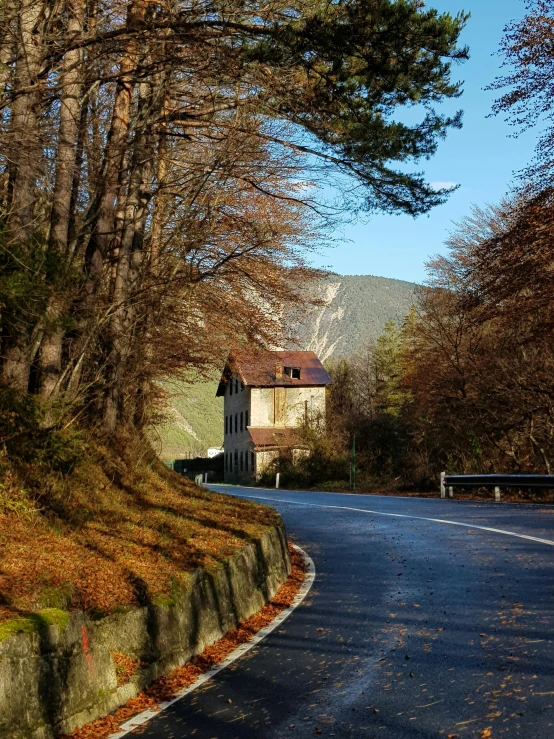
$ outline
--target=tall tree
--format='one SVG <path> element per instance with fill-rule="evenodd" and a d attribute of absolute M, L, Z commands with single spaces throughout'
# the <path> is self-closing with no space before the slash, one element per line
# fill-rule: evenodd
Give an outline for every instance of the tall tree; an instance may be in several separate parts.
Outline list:
<path fill-rule="evenodd" d="M 73 408 L 112 431 L 122 424 L 144 423 L 153 378 L 213 362 L 217 347 L 239 340 L 265 345 L 277 329 L 283 302 L 302 301 L 301 283 L 310 276 L 303 250 L 318 233 L 317 203 L 302 198 L 298 183 L 325 169 L 347 173 L 366 195 L 362 207 L 418 214 L 445 200 L 449 192 L 431 189 L 422 174 L 407 174 L 404 164 L 430 157 L 447 131 L 460 125 L 460 115 L 442 116 L 433 109 L 437 102 L 460 95 L 461 85 L 451 80 L 451 64 L 468 56 L 456 43 L 467 15 L 439 14 L 412 0 L 356 0 L 328 5 L 301 0 L 296 3 L 197 5 L 178 0 L 63 0 L 55 4 L 34 0 L 5 0 L 0 21 L 7 34 L 0 43 L 2 120 L 0 166 L 2 173 L 2 277 L 1 356 L 3 385 L 23 393 L 35 393 L 59 412 Z M 419 124 L 401 124 L 399 113 L 408 106 L 420 113 Z"/>
<path fill-rule="evenodd" d="M 554 82 L 554 51 L 552 47 L 552 36 L 554 29 L 554 2 L 550 0 L 530 0 L 527 4 L 527 13 L 522 19 L 507 25 L 500 48 L 508 72 L 494 81 L 489 88 L 496 90 L 507 90 L 496 102 L 493 109 L 496 114 L 504 114 L 509 122 L 520 132 L 540 124 L 547 123 L 538 141 L 535 160 L 521 173 L 527 186 L 539 191 L 546 185 L 552 187 L 554 174 L 554 110 L 553 106 Z"/>

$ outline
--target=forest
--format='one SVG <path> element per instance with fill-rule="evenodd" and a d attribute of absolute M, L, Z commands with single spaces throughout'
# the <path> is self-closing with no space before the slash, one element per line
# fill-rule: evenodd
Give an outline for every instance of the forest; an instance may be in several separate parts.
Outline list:
<path fill-rule="evenodd" d="M 413 308 L 404 322 L 389 322 L 382 335 L 346 359 L 330 361 L 328 368 L 335 382 L 330 391 L 327 432 L 309 431 L 310 446 L 321 463 L 305 462 L 290 475 L 300 485 L 348 480 L 354 436 L 357 449 L 358 483 L 369 489 L 386 486 L 426 489 L 435 489 L 442 467 L 452 474 L 506 472 L 551 474 L 554 468 L 554 331 L 552 289 L 554 272 L 552 87 L 554 79 L 554 59 L 550 40 L 554 23 L 554 3 L 541 1 L 530 5 L 527 16 L 507 28 L 501 48 L 507 74 L 493 82 L 490 89 L 505 91 L 495 104 L 493 113 L 506 116 L 518 132 L 545 121 L 533 161 L 518 175 L 514 188 L 496 205 L 477 207 L 457 225 L 447 242 L 447 254 L 428 261 L 428 283 L 419 290 Z"/>
<path fill-rule="evenodd" d="M 460 94 L 460 84 L 450 79 L 450 64 L 468 55 L 456 42 L 466 16 L 441 15 L 411 2 L 354 2 L 325 6 L 313 2 L 256 4 L 133 0 L 2 0 L 0 7 L 0 262 L 2 426 L 38 425 L 53 430 L 84 425 L 111 434 L 123 428 L 141 430 L 156 414 L 156 380 L 209 367 L 225 347 L 245 341 L 262 347 L 278 336 L 281 306 L 303 301 L 302 289 L 317 272 L 309 269 L 307 254 L 330 216 L 306 190 L 314 178 L 342 172 L 360 186 L 360 208 L 418 214 L 445 200 L 449 191 L 434 191 L 421 173 L 408 174 L 398 165 L 430 156 L 449 129 L 460 125 L 460 114 L 450 117 L 434 112 L 433 103 Z M 412 126 L 397 122 L 394 111 L 403 106 L 419 106 L 422 118 Z"/>
<path fill-rule="evenodd" d="M 357 448 L 358 483 L 369 489 L 385 485 L 435 489 L 442 467 L 452 474 L 506 472 L 553 474 L 554 462 L 554 341 L 552 305 L 553 248 L 552 189 L 541 185 L 538 191 L 530 184 L 498 205 L 475 210 L 450 237 L 448 254 L 429 262 L 429 283 L 417 291 L 414 305 L 404 322 L 389 321 L 380 337 L 363 345 L 358 352 L 346 358 L 329 360 L 326 366 L 333 379 L 328 398 L 327 428 L 308 432 L 314 459 L 303 463 L 290 480 L 305 485 L 348 480 L 353 437 Z"/>
<path fill-rule="evenodd" d="M 0 11 L 0 435 L 5 453 L 13 459 L 51 460 L 65 471 L 77 463 L 87 434 L 139 435 L 163 413 L 163 381 L 211 372 L 232 345 L 266 346 L 284 340 L 281 312 L 306 306 L 306 286 L 322 275 L 309 266 L 310 249 L 323 240 L 335 215 L 318 196 L 318 184 L 336 175 L 354 184 L 360 209 L 419 214 L 444 201 L 450 191 L 431 188 L 422 173 L 408 173 L 404 164 L 429 158 L 449 130 L 461 125 L 461 113 L 448 117 L 434 110 L 439 101 L 460 96 L 462 86 L 451 77 L 451 65 L 469 54 L 457 41 L 467 16 L 442 14 L 409 1 L 359 0 L 327 6 L 314 3 L 255 5 L 135 0 L 2 0 Z M 547 125 L 534 160 L 502 203 L 474 211 L 451 238 L 449 255 L 430 263 L 430 280 L 399 339 L 392 330 L 381 341 L 400 345 L 394 371 L 365 366 L 359 356 L 346 364 L 373 400 L 345 399 L 336 411 L 346 417 L 350 404 L 362 418 L 344 420 L 349 429 L 378 418 L 388 442 L 368 443 L 375 468 L 411 479 L 429 479 L 441 463 L 459 470 L 550 470 L 553 455 L 551 279 L 552 127 Z M 547 42 L 554 12 L 550 2 L 537 2 L 523 20 L 507 29 L 502 48 L 509 74 L 492 85 L 502 92 L 494 109 L 520 129 L 551 118 L 552 54 Z M 399 123 L 398 110 L 413 107 L 422 115 L 416 124 Z M 352 194 L 344 191 L 343 208 L 352 206 Z"/>
<path fill-rule="evenodd" d="M 449 189 L 436 190 L 412 166 L 432 155 L 447 132 L 461 125 L 461 113 L 446 117 L 435 109 L 442 100 L 460 97 L 461 85 L 452 75 L 452 63 L 466 59 L 469 51 L 457 43 L 467 15 L 442 14 L 407 0 L 355 0 L 327 5 L 315 1 L 247 3 L 223 0 L 0 0 L 0 638 L 35 627 L 34 614 L 83 610 L 97 617 L 121 608 L 165 602 L 195 568 L 216 566 L 277 520 L 269 509 L 206 492 L 174 474 L 157 459 L 148 431 L 164 414 L 168 382 L 209 375 L 232 346 L 263 347 L 280 340 L 283 307 L 304 304 L 308 285 L 321 275 L 309 265 L 310 250 L 328 234 L 330 225 L 345 207 L 418 215 L 447 200 Z M 318 195 L 318 183 L 343 182 L 343 193 L 329 206 Z M 402 123 L 399 111 L 414 107 L 413 124 Z"/>

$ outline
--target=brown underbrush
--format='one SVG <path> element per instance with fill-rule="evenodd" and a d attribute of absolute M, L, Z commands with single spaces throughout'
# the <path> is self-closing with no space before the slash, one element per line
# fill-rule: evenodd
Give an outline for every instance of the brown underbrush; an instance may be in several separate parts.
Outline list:
<path fill-rule="evenodd" d="M 269 526 L 277 522 L 277 514 L 266 507 L 202 489 L 163 466 L 143 442 L 122 438 L 108 446 L 100 440 L 91 438 L 81 442 L 81 459 L 70 472 L 57 470 L 38 461 L 0 457 L 0 638 L 18 630 L 26 630 L 25 617 L 42 610 L 83 610 L 98 616 L 137 605 L 171 602 L 172 594 L 185 583 L 189 572 L 200 566 L 208 568 L 215 566 Z"/>

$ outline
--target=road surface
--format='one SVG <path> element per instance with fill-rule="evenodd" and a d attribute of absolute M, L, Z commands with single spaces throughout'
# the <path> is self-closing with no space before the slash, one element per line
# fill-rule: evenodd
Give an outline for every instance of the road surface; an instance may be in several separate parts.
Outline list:
<path fill-rule="evenodd" d="M 159 739 L 295 739 L 317 735 L 340 738 L 413 739 L 503 737 L 533 739 L 554 737 L 554 507 L 391 497 L 292 492 L 212 486 L 216 489 L 266 501 L 283 515 L 290 538 L 303 547 L 315 561 L 317 579 L 307 599 L 277 631 L 229 669 L 158 716 L 146 726 L 141 736 Z"/>

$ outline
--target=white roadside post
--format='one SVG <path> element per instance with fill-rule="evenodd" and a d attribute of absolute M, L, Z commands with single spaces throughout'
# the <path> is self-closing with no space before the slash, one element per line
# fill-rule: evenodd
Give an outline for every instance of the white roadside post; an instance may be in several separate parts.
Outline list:
<path fill-rule="evenodd" d="M 440 474 L 440 496 L 443 500 L 446 497 L 445 480 L 446 473 L 443 469 Z"/>
<path fill-rule="evenodd" d="M 501 498 L 500 487 L 497 486 L 494 488 L 495 502 L 500 502 L 501 500 Z"/>
<path fill-rule="evenodd" d="M 448 489 L 449 497 L 450 498 L 454 498 L 454 489 L 451 485 Z"/>
<path fill-rule="evenodd" d="M 279 470 L 276 474 L 275 488 L 278 489 L 279 489 L 280 483 L 280 473 Z"/>

